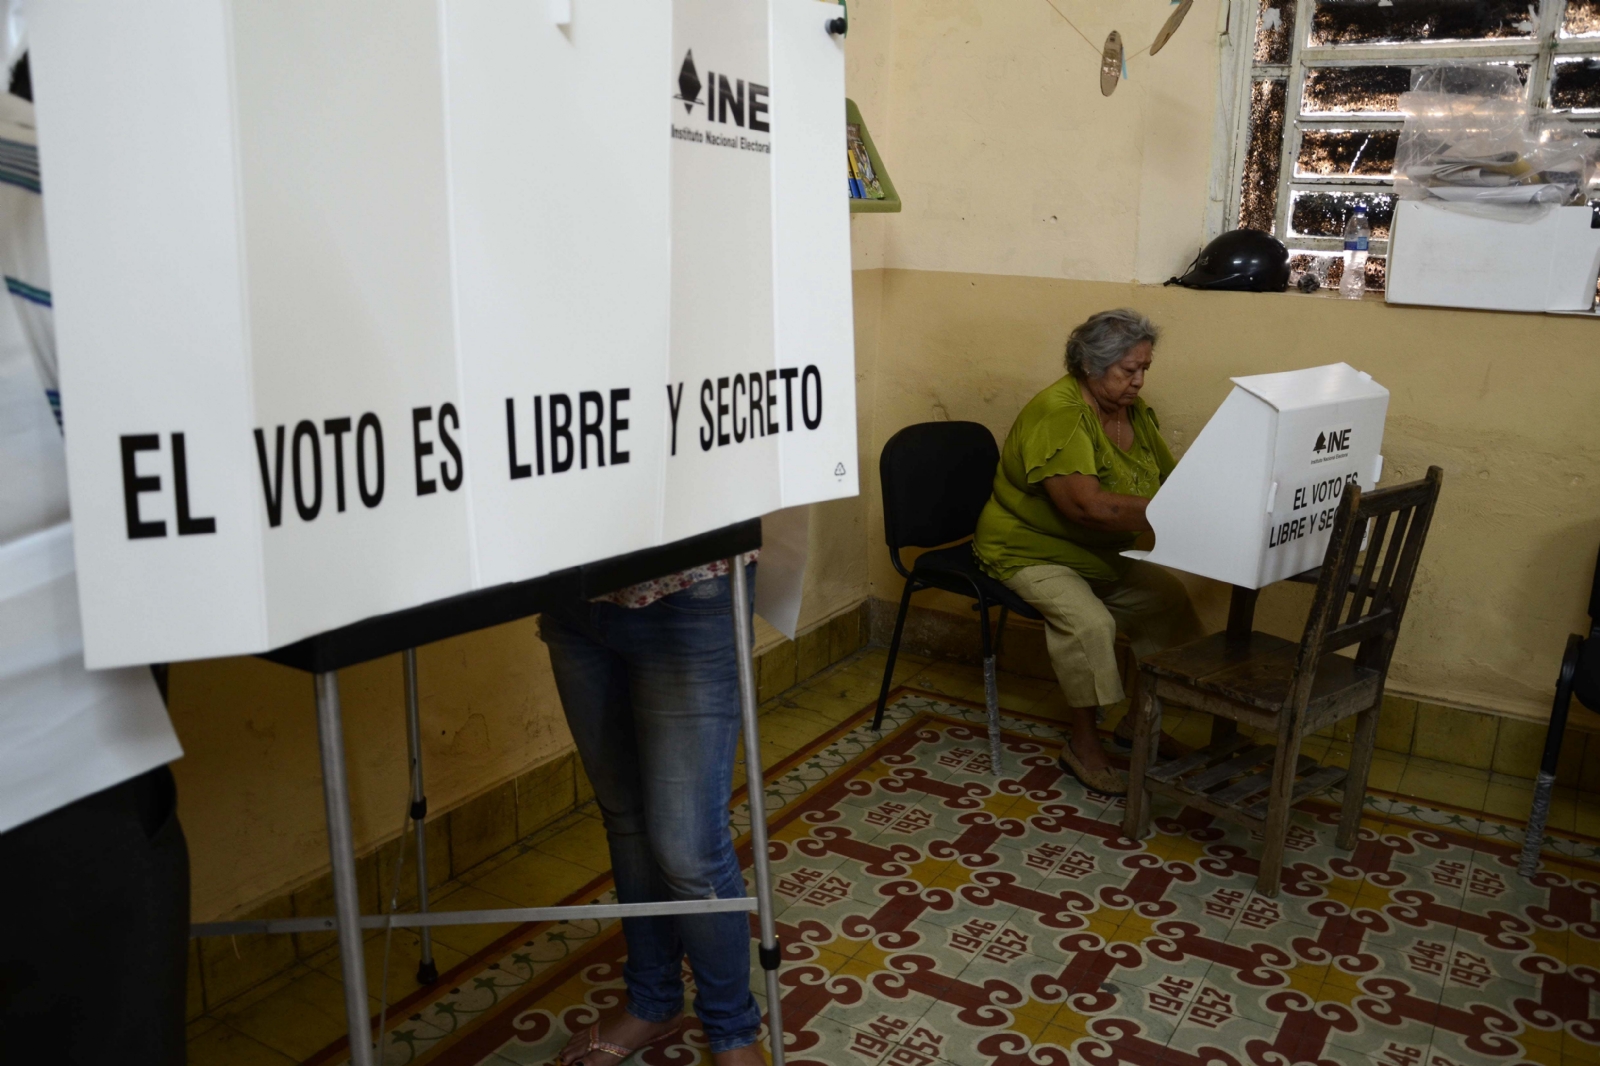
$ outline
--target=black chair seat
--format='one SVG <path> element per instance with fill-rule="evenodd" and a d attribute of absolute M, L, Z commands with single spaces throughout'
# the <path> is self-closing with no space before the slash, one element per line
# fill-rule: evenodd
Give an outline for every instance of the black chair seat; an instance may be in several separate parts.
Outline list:
<path fill-rule="evenodd" d="M 1008 587 L 983 571 L 974 558 L 971 540 L 954 546 L 931 550 L 919 556 L 912 567 L 911 578 L 923 585 L 974 598 L 979 588 L 987 602 L 1006 607 L 1014 614 L 1039 621 L 1043 617 L 1029 604 Z"/>

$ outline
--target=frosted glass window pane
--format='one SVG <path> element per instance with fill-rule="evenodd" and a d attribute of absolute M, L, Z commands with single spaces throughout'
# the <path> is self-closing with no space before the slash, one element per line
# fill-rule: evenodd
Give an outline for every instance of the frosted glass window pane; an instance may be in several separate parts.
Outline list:
<path fill-rule="evenodd" d="M 1568 0 L 1564 13 L 1561 31 L 1561 35 L 1567 38 L 1600 36 L 1600 0 Z"/>
<path fill-rule="evenodd" d="M 1478 40 L 1533 37 L 1537 27 L 1537 0 L 1394 0 L 1384 5 L 1376 0 L 1316 0 L 1309 42 L 1313 45 L 1400 43 L 1423 41 Z"/>
<path fill-rule="evenodd" d="M 1295 174 L 1302 177 L 1332 177 L 1389 178 L 1392 174 L 1398 136 L 1397 130 L 1369 130 L 1361 131 L 1318 129 L 1305 129 L 1303 133 Z"/>
<path fill-rule="evenodd" d="M 1274 232 L 1286 99 L 1286 82 L 1281 79 L 1262 79 L 1252 85 L 1250 134 L 1241 186 L 1240 227 Z"/>
<path fill-rule="evenodd" d="M 1356 204 L 1367 204 L 1370 234 L 1372 238 L 1387 239 L 1395 197 L 1389 194 L 1343 193 L 1329 193 L 1310 191 L 1295 191 L 1292 201 L 1290 231 L 1298 236 L 1338 238 L 1342 235 L 1344 223 Z"/>
<path fill-rule="evenodd" d="M 1306 69 L 1302 105 L 1302 114 L 1344 114 L 1385 115 L 1398 114 L 1398 96 L 1409 89 L 1412 71 L 1409 66 L 1314 67 Z"/>
<path fill-rule="evenodd" d="M 1297 286 L 1302 276 L 1308 273 L 1316 278 L 1322 289 L 1337 289 L 1343 276 L 1343 253 L 1306 252 L 1293 251 L 1289 261 L 1291 290 Z M 1386 284 L 1386 257 L 1373 255 L 1366 262 L 1367 291 L 1383 292 Z"/>
<path fill-rule="evenodd" d="M 1583 111 L 1600 110 L 1600 59 L 1556 59 L 1551 73 L 1550 106 L 1560 110 Z"/>
<path fill-rule="evenodd" d="M 1255 43 L 1254 58 L 1257 63 L 1270 64 L 1286 64 L 1290 62 L 1296 7 L 1295 0 L 1260 0 L 1260 4 Z"/>

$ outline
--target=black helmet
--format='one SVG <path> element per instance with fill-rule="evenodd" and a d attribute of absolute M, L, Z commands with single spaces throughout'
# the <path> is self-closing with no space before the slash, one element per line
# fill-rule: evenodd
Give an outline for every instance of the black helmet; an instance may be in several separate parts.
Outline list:
<path fill-rule="evenodd" d="M 1191 288 L 1239 291 L 1285 291 L 1289 279 L 1288 252 L 1285 245 L 1267 233 L 1252 229 L 1238 229 L 1221 235 L 1210 242 L 1200 253 L 1187 272 L 1181 277 L 1170 279 L 1168 284 L 1180 284 Z"/>

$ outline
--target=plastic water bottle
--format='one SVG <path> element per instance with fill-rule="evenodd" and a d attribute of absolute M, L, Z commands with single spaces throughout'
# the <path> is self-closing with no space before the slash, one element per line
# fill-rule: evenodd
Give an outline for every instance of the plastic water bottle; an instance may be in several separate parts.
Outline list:
<path fill-rule="evenodd" d="M 1358 203 L 1346 221 L 1343 232 L 1344 254 L 1343 272 L 1340 283 L 1340 297 L 1348 299 L 1359 299 L 1364 295 L 1366 287 L 1366 266 L 1369 244 L 1369 228 L 1366 205 Z"/>

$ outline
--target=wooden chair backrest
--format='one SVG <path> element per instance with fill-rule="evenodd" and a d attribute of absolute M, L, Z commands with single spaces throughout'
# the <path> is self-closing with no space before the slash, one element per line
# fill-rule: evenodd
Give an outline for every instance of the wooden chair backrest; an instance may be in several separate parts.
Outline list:
<path fill-rule="evenodd" d="M 1322 656 L 1359 643 L 1355 662 L 1385 677 L 1442 484 L 1442 470 L 1435 466 L 1420 480 L 1363 494 L 1358 485 L 1350 484 L 1341 500 L 1302 641 L 1288 709 L 1296 713 L 1304 709 Z"/>

